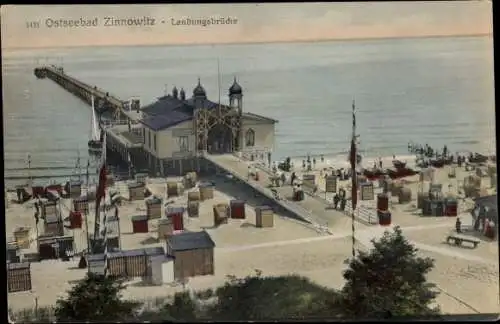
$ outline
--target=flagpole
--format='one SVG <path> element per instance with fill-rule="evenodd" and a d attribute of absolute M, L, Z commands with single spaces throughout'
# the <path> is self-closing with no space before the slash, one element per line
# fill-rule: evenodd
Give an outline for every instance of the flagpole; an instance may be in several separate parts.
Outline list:
<path fill-rule="evenodd" d="M 90 247 L 89 226 L 89 218 L 88 207 L 83 209 L 83 211 L 85 218 L 85 239 L 87 242 L 87 254 L 92 254 L 92 250 Z M 87 181 L 87 200 L 90 186 L 89 173 L 90 164 L 90 160 L 87 160 L 87 171 L 85 175 L 86 175 Z M 90 273 L 90 267 L 87 263 L 87 273 Z M 88 200 L 87 203 L 88 205 Z"/>
<path fill-rule="evenodd" d="M 356 256 L 355 247 L 355 213 L 357 201 L 357 175 L 355 165 L 356 167 L 357 153 L 355 139 L 356 141 L 356 130 L 355 107 L 355 102 L 353 98 L 352 107 L 352 129 L 351 150 L 350 154 L 351 172 L 352 181 L 351 186 L 352 184 L 351 193 L 351 201 L 352 209 L 351 213 L 352 241 L 352 254 L 353 260 Z"/>

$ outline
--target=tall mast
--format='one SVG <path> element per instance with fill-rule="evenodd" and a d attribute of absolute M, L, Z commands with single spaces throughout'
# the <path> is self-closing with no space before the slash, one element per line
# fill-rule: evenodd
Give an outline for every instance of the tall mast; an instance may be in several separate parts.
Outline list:
<path fill-rule="evenodd" d="M 89 236 L 88 214 L 88 208 L 84 208 L 84 212 L 86 231 L 86 236 L 87 250 L 89 254 L 92 254 L 92 250 L 90 245 Z M 86 174 L 87 190 L 87 196 L 89 191 L 90 186 L 89 179 L 89 174 L 90 160 L 87 160 Z M 88 265 L 88 272 L 90 272 L 90 268 Z"/>
<path fill-rule="evenodd" d="M 217 61 L 218 75 L 217 77 L 218 81 L 218 105 L 219 111 L 221 108 L 221 84 L 220 67 L 220 61 L 218 57 Z"/>
<path fill-rule="evenodd" d="M 351 145 L 350 156 L 351 174 L 352 180 L 351 187 L 352 185 L 351 192 L 351 196 L 352 210 L 351 214 L 352 230 L 352 254 L 353 260 L 355 257 L 355 211 L 357 203 L 357 178 L 356 167 L 357 159 L 356 136 L 356 123 L 355 106 L 355 102 L 353 98 L 352 107 L 352 132 Z"/>

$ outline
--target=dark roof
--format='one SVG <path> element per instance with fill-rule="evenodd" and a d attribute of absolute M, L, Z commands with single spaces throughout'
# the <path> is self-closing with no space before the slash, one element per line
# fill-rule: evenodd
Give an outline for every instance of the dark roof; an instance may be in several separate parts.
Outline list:
<path fill-rule="evenodd" d="M 206 97 L 206 92 L 202 85 L 200 80 L 198 77 L 198 83 L 196 87 L 194 88 L 193 92 L 193 96 L 198 97 Z"/>
<path fill-rule="evenodd" d="M 174 251 L 179 251 L 199 249 L 204 249 L 216 247 L 214 243 L 209 235 L 205 230 L 200 232 L 186 232 L 174 235 L 168 238 L 168 243 Z"/>
<path fill-rule="evenodd" d="M 143 124 L 154 131 L 158 131 L 164 129 L 177 125 L 183 122 L 191 120 L 194 117 L 185 113 L 176 111 L 172 111 L 164 115 L 153 115 L 147 116 L 139 121 Z"/>
<path fill-rule="evenodd" d="M 497 210 L 498 206 L 497 199 L 497 195 L 489 195 L 491 196 L 486 196 L 480 197 L 475 199 L 475 203 L 478 205 L 486 207 L 489 209 Z"/>
<path fill-rule="evenodd" d="M 242 90 L 241 86 L 237 83 L 236 76 L 232 85 L 229 90 L 229 94 L 231 95 L 242 94 Z"/>
<path fill-rule="evenodd" d="M 146 106 L 140 109 L 146 116 L 139 121 L 147 127 L 155 131 L 161 130 L 180 124 L 180 123 L 192 120 L 195 108 L 195 99 L 194 97 L 184 100 L 181 99 L 182 95 L 177 98 L 171 95 L 164 95 L 166 96 L 159 97 L 157 101 Z M 220 104 L 209 100 L 204 96 L 199 96 L 196 100 L 201 100 L 201 107 L 210 110 L 216 108 Z M 275 123 L 276 120 L 250 113 L 245 113 L 243 117 L 266 122 Z M 220 105 L 224 107 L 228 105 Z"/>
<path fill-rule="evenodd" d="M 165 96 L 161 97 L 155 102 L 146 106 L 141 109 L 146 115 L 140 122 L 152 130 L 157 131 L 171 127 L 186 121 L 192 120 L 195 107 L 195 98 L 190 98 L 186 100 L 181 100 L 181 98 L 176 98 L 170 95 Z M 212 109 L 216 108 L 218 104 L 205 98 L 200 98 L 197 100 L 201 100 L 201 104 L 203 108 Z"/>

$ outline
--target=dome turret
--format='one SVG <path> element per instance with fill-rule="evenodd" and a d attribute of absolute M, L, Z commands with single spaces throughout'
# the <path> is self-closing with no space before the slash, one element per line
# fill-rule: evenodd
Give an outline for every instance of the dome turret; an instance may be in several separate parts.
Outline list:
<path fill-rule="evenodd" d="M 240 95 L 242 94 L 242 90 L 241 86 L 237 83 L 236 77 L 234 77 L 234 81 L 232 85 L 229 90 L 229 94 L 232 95 Z"/>
<path fill-rule="evenodd" d="M 193 92 L 193 96 L 196 97 L 206 97 L 206 93 L 205 90 L 201 84 L 200 79 L 199 77 L 198 79 L 198 83 L 196 87 L 194 88 Z"/>

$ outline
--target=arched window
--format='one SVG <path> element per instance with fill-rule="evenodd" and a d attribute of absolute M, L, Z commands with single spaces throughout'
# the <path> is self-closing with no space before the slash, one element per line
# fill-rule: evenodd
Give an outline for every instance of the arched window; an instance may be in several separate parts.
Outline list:
<path fill-rule="evenodd" d="M 253 147 L 255 144 L 255 133 L 253 129 L 248 129 L 245 136 L 246 147 Z"/>

